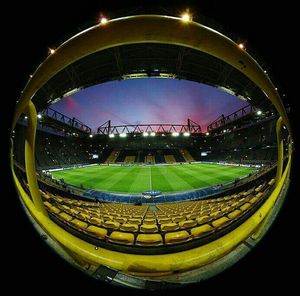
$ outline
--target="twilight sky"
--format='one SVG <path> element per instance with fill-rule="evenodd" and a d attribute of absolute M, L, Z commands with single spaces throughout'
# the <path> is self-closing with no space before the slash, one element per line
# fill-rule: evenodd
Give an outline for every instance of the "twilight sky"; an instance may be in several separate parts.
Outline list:
<path fill-rule="evenodd" d="M 70 117 L 75 117 L 90 127 L 94 130 L 101 124 L 110 119 L 113 125 L 145 123 L 175 123 L 182 124 L 187 123 L 187 117 L 200 124 L 203 132 L 206 132 L 206 126 L 222 114 L 226 115 L 248 104 L 248 103 L 234 96 L 210 86 L 190 81 L 171 79 L 146 78 L 144 79 L 134 79 L 118 81 L 113 81 L 90 87 L 63 99 L 50 107 Z"/>

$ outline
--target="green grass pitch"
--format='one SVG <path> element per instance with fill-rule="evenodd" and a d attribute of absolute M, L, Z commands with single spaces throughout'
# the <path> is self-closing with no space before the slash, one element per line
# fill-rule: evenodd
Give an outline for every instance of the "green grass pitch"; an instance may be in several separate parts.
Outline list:
<path fill-rule="evenodd" d="M 228 166 L 208 164 L 186 164 L 182 165 L 154 166 L 96 166 L 52 172 L 53 177 L 57 179 L 63 178 L 66 183 L 77 186 L 83 185 L 84 189 L 92 189 L 104 191 L 128 193 L 140 193 L 149 190 L 158 190 L 162 192 L 175 192 L 191 190 L 215 185 L 232 181 L 239 177 L 245 176 L 255 171 L 253 168 Z"/>

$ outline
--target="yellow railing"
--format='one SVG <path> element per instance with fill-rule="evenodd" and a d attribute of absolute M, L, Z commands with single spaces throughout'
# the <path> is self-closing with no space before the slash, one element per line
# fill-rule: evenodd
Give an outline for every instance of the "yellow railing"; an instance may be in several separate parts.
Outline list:
<path fill-rule="evenodd" d="M 98 25 L 75 36 L 63 44 L 41 64 L 27 84 L 17 105 L 12 127 L 14 129 L 17 121 L 22 113 L 27 113 L 29 124 L 27 129 L 25 149 L 25 163 L 30 192 L 32 200 L 23 189 L 14 171 L 12 147 L 11 148 L 11 168 L 16 186 L 25 205 L 34 219 L 52 238 L 58 242 L 69 252 L 78 256 L 88 263 L 95 265 L 106 265 L 125 272 L 154 274 L 161 272 L 183 271 L 207 264 L 225 255 L 237 246 L 253 233 L 261 224 L 273 206 L 289 176 L 291 164 L 291 144 L 289 146 L 289 158 L 288 163 L 283 173 L 283 145 L 281 128 L 284 123 L 291 135 L 290 125 L 282 102 L 274 86 L 268 77 L 254 59 L 232 41 L 219 33 L 204 26 L 193 22 L 183 23 L 179 18 L 149 15 L 123 18 L 110 21 L 104 25 Z M 274 105 L 280 115 L 277 125 L 278 147 L 278 162 L 276 187 L 264 204 L 246 221 L 231 232 L 216 240 L 200 247 L 174 254 L 152 255 L 145 255 L 125 254 L 101 248 L 96 250 L 94 246 L 72 235 L 56 224 L 48 217 L 43 205 L 38 188 L 35 167 L 34 149 L 37 118 L 36 111 L 31 99 L 38 90 L 51 78 L 62 69 L 83 57 L 95 52 L 108 48 L 122 45 L 147 42 L 164 43 L 184 46 L 205 52 L 220 59 L 236 68 L 250 78 L 266 95 Z M 247 66 L 241 68 L 240 60 Z"/>

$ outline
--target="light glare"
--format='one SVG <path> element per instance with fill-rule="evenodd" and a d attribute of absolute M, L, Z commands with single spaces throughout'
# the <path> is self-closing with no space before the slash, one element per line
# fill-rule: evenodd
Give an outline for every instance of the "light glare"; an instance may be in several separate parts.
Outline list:
<path fill-rule="evenodd" d="M 100 20 L 101 25 L 102 24 L 106 24 L 108 21 L 109 20 L 105 17 L 102 17 Z"/>
<path fill-rule="evenodd" d="M 187 13 L 184 13 L 184 15 L 183 13 L 181 17 L 184 22 L 187 22 L 191 20 L 191 16 Z"/>

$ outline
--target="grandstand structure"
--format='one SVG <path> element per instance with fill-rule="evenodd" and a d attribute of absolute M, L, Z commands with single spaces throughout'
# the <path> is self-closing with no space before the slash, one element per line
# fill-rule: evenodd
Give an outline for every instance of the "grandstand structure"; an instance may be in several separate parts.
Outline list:
<path fill-rule="evenodd" d="M 99 24 L 69 39 L 48 56 L 27 83 L 17 104 L 11 132 L 11 167 L 15 184 L 26 213 L 34 220 L 39 233 L 45 236 L 53 248 L 71 263 L 96 278 L 128 287 L 157 289 L 196 282 L 218 273 L 244 256 L 264 235 L 279 210 L 288 187 L 292 153 L 292 134 L 286 110 L 277 91 L 267 74 L 249 54 L 234 42 L 216 31 L 187 19 L 157 15 L 142 15 L 116 19 Z M 114 126 L 108 121 L 99 126 L 96 133 L 78 119 L 69 117 L 54 110 L 50 105 L 69 94 L 89 86 L 113 80 L 141 78 L 141 76 L 191 80 L 208 84 L 232 93 L 249 102 L 249 106 L 230 114 L 222 114 L 203 131 L 200 126 L 189 118 L 186 124 L 147 124 Z M 76 186 L 61 178 L 53 178 L 58 171 L 68 176 L 73 173 L 79 178 L 78 169 L 100 169 L 104 172 L 100 184 L 113 179 L 112 169 L 118 169 L 116 182 L 127 188 L 132 170 L 124 173 L 130 167 L 145 169 L 148 187 L 138 193 L 105 191 L 87 187 L 87 183 Z M 180 182 L 180 170 L 188 169 L 183 184 L 194 186 L 198 176 L 192 168 L 198 165 L 208 166 L 201 178 L 213 177 L 212 167 L 224 167 L 224 179 L 185 191 L 164 192 L 163 187 L 156 189 L 151 171 L 158 167 L 172 172 L 175 185 Z M 234 168 L 256 169 L 238 180 L 233 173 Z M 140 188 L 143 180 L 140 172 L 134 185 Z M 70 78 L 69 71 L 76 72 L 76 81 Z M 161 184 L 168 182 L 162 173 Z M 234 176 L 225 181 L 226 174 Z M 219 73 L 227 73 L 226 79 Z"/>

